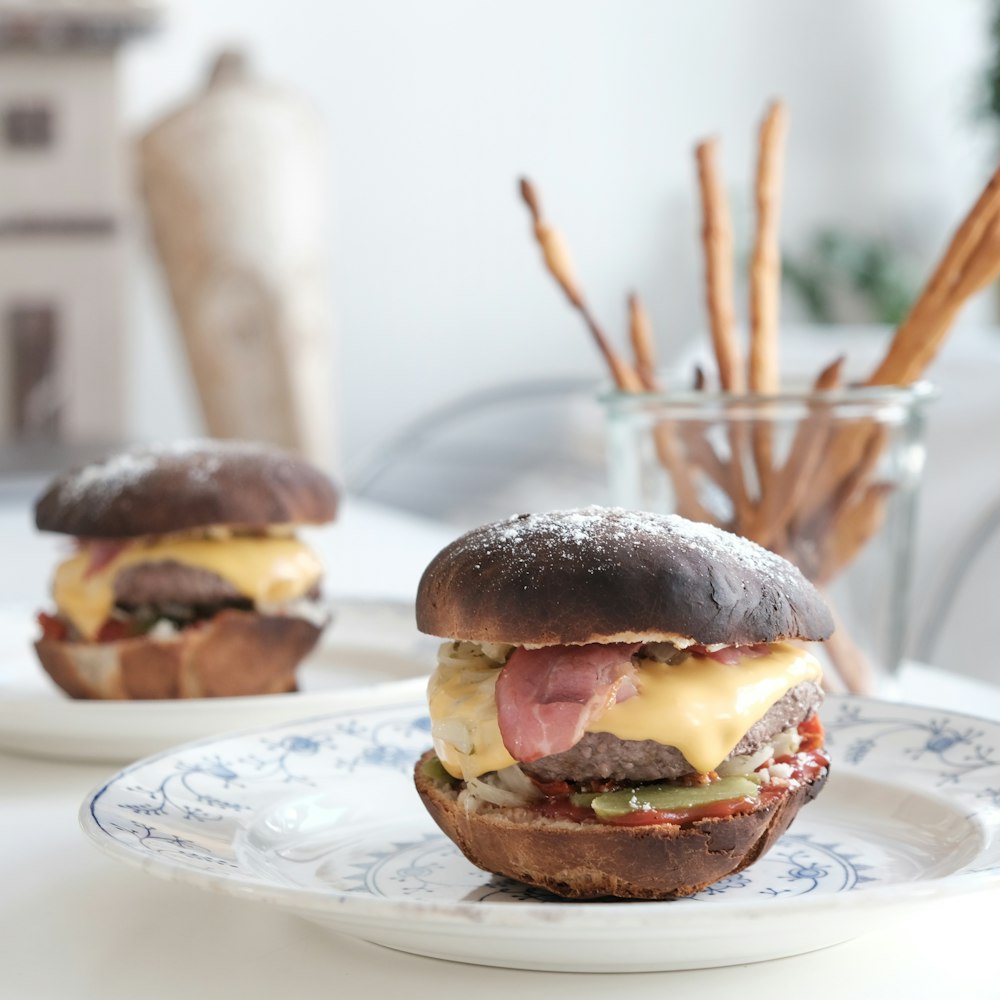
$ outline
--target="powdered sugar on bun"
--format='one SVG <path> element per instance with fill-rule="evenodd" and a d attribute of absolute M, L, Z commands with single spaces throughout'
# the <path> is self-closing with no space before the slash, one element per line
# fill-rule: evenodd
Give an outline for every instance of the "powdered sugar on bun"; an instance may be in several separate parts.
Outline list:
<path fill-rule="evenodd" d="M 150 445 L 122 452 L 57 477 L 35 504 L 36 527 L 86 538 L 119 538 L 160 534 L 221 525 L 260 527 L 275 524 L 322 523 L 335 518 L 339 492 L 325 474 L 300 457 L 274 447 L 249 442 L 208 440 L 184 440 Z"/>
<path fill-rule="evenodd" d="M 789 638 L 823 639 L 832 632 L 832 619 L 820 595 L 791 563 L 742 537 L 674 515 L 593 506 L 579 509 L 519 515 L 472 530 L 441 551 L 426 569 L 417 592 L 417 622 L 422 631 L 451 638 L 536 645 L 681 637 L 705 644 L 749 644 Z"/>

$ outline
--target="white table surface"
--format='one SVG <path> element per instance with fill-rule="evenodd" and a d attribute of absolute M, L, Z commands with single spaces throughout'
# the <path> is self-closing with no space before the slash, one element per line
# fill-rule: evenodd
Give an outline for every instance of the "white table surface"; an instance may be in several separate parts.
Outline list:
<path fill-rule="evenodd" d="M 0 1000 L 215 998 L 429 996 L 440 997 L 607 997 L 610 990 L 631 997 L 739 996 L 743 1000 L 803 995 L 812 999 L 881 996 L 978 998 L 1000 996 L 995 925 L 1000 892 L 991 891 L 928 905 L 864 938 L 812 954 L 755 965 L 687 972 L 634 974 L 627 977 L 526 972 L 463 965 L 398 953 L 343 937 L 268 907 L 158 880 L 108 859 L 82 836 L 76 814 L 86 794 L 116 769 L 109 766 L 39 760 L 0 753 Z M 359 503 L 348 503 L 338 526 L 313 538 L 327 560 L 333 592 L 347 595 L 409 598 L 425 563 L 452 535 L 449 529 Z M 53 541 L 32 535 L 23 507 L 0 504 L 0 602 L 42 600 L 53 557 Z M 903 700 L 1000 719 L 1000 689 L 913 665 L 902 677 Z"/>

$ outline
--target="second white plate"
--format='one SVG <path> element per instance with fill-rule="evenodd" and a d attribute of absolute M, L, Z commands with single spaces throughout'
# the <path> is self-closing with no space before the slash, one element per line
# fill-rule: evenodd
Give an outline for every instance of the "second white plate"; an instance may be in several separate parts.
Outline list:
<path fill-rule="evenodd" d="M 57 689 L 38 663 L 31 645 L 37 629 L 30 609 L 4 609 L 0 613 L 0 750 L 48 758 L 125 763 L 181 743 L 219 732 L 263 725 L 334 710 L 343 704 L 343 694 L 364 688 L 411 682 L 417 691 L 433 667 L 437 641 L 416 632 L 411 604 L 374 601 L 336 601 L 334 622 L 325 632 L 318 646 L 299 669 L 300 691 L 295 694 L 168 701 L 88 701 L 71 699 Z"/>

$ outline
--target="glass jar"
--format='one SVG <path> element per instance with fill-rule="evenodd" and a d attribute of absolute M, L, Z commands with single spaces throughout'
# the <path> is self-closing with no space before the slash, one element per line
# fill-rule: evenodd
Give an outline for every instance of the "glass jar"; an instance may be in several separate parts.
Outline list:
<path fill-rule="evenodd" d="M 917 495 L 924 463 L 925 410 L 935 391 L 925 382 L 909 387 L 856 387 L 825 391 L 793 390 L 774 395 L 740 395 L 691 389 L 658 393 L 608 392 L 601 397 L 607 415 L 608 461 L 611 502 L 623 507 L 673 513 L 714 524 L 750 538 L 790 559 L 823 591 L 838 623 L 833 637 L 821 647 L 830 688 L 891 696 L 906 644 Z"/>

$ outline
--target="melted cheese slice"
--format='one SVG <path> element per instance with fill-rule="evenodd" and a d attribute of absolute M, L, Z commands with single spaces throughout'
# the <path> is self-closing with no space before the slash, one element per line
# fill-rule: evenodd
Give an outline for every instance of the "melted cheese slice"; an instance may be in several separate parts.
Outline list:
<path fill-rule="evenodd" d="M 60 612 L 71 620 L 85 638 L 93 639 L 110 614 L 115 603 L 114 579 L 124 569 L 133 565 L 170 561 L 211 572 L 228 582 L 242 595 L 256 604 L 280 604 L 300 598 L 309 592 L 322 576 L 322 565 L 313 551 L 294 537 L 236 537 L 218 539 L 199 537 L 160 538 L 128 546 L 97 571 L 87 573 L 91 559 L 86 547 L 57 567 L 53 585 L 53 596 Z"/>
<path fill-rule="evenodd" d="M 481 658 L 476 662 L 456 662 L 442 659 L 429 680 L 428 697 L 434 748 L 443 765 L 453 776 L 467 779 L 517 763 L 504 746 L 500 732 L 495 697 L 495 686 L 501 668 Z"/>
<path fill-rule="evenodd" d="M 746 657 L 734 666 L 703 657 L 689 657 L 674 665 L 644 661 L 637 674 L 638 695 L 616 704 L 586 728 L 588 732 L 605 732 L 624 740 L 650 740 L 677 747 L 697 770 L 704 773 L 715 769 L 732 751 L 746 732 L 790 689 L 803 681 L 820 681 L 821 665 L 809 652 L 787 643 L 774 643 L 768 656 Z M 441 661 L 430 681 L 428 692 L 435 752 L 451 775 L 465 779 L 517 763 L 503 744 L 497 720 L 495 686 L 499 668 Z"/>

